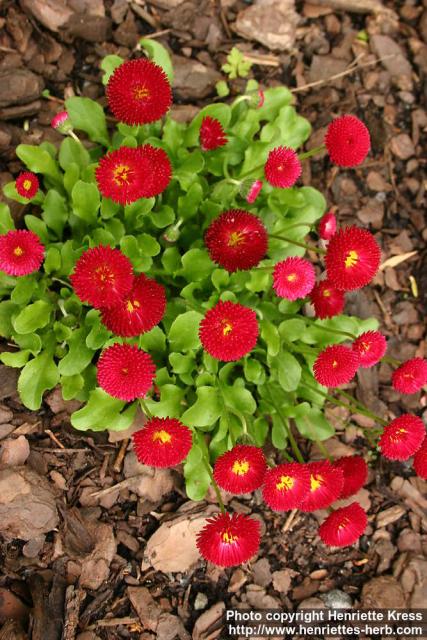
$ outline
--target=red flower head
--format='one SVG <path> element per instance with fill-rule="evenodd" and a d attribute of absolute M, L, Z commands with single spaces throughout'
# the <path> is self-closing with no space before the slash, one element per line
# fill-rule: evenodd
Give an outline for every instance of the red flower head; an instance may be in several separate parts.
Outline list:
<path fill-rule="evenodd" d="M 341 345 L 330 345 L 320 352 L 313 366 L 314 376 L 319 383 L 326 387 L 333 388 L 349 382 L 354 376 L 359 366 L 359 357 L 357 353 L 348 347 Z"/>
<path fill-rule="evenodd" d="M 335 288 L 329 281 L 323 280 L 315 285 L 309 296 L 314 307 L 316 317 L 320 319 L 329 318 L 341 314 L 344 308 L 345 302 L 344 292 Z"/>
<path fill-rule="evenodd" d="M 220 301 L 212 309 L 208 310 L 204 318 L 200 323 L 199 334 L 201 342 L 204 348 L 210 355 L 219 360 L 226 361 L 238 360 L 251 351 L 256 343 L 259 331 L 255 311 L 240 304 L 229 301 L 224 302 Z"/>
<path fill-rule="evenodd" d="M 394 371 L 392 375 L 392 387 L 401 393 L 408 394 L 414 393 L 420 390 L 423 386 L 427 384 L 427 360 L 417 357 L 405 362 Z"/>
<path fill-rule="evenodd" d="M 259 447 L 248 445 L 237 445 L 230 451 L 226 452 L 217 459 L 214 466 L 214 477 L 218 485 L 225 490 L 235 494 L 242 494 L 251 492 L 259 488 L 262 484 L 266 470 L 266 464 L 264 455 L 262 451 Z"/>
<path fill-rule="evenodd" d="M 44 259 L 44 247 L 41 243 L 38 236 L 31 231 L 25 230 L 12 230 L 0 236 L 0 269 L 9 275 L 14 276 L 21 276 L 30 274 L 39 269 Z"/>
<path fill-rule="evenodd" d="M 109 308 L 103 308 L 101 311 L 102 321 L 109 330 L 116 335 L 123 337 L 133 337 L 149 331 L 161 321 L 164 315 L 166 307 L 166 296 L 164 287 L 152 279 L 142 274 L 135 277 L 132 289 L 116 306 Z"/>
<path fill-rule="evenodd" d="M 332 466 L 329 461 L 310 462 L 306 466 L 310 476 L 310 484 L 308 493 L 299 508 L 305 512 L 310 512 L 328 507 L 340 497 L 343 487 L 344 480 L 342 470 Z"/>
<path fill-rule="evenodd" d="M 291 187 L 296 183 L 302 172 L 301 164 L 297 154 L 294 150 L 289 148 L 280 146 L 272 150 L 269 154 L 264 169 L 266 179 L 273 187 L 287 188 Z"/>
<path fill-rule="evenodd" d="M 258 550 L 260 545 L 260 525 L 259 521 L 242 514 L 218 514 L 211 518 L 207 519 L 206 524 L 197 537 L 197 546 L 203 558 L 219 566 L 227 567 L 241 564 L 248 561 Z"/>
<path fill-rule="evenodd" d="M 361 334 L 352 344 L 352 348 L 359 356 L 359 366 L 366 368 L 371 367 L 379 362 L 386 352 L 387 346 L 386 338 L 378 331 L 368 331 Z"/>
<path fill-rule="evenodd" d="M 388 425 L 384 429 L 381 437 L 379 443 L 382 455 L 388 459 L 405 461 L 415 454 L 421 446 L 426 435 L 426 429 L 423 421 L 420 417 L 410 414 L 405 414 L 395 419 Z"/>
<path fill-rule="evenodd" d="M 351 545 L 356 542 L 365 531 L 368 523 L 367 515 L 359 503 L 354 502 L 349 505 L 338 509 L 329 515 L 319 528 L 319 535 L 322 541 L 327 545 L 333 547 L 343 547 Z"/>
<path fill-rule="evenodd" d="M 100 245 L 100 246 L 86 250 L 81 256 L 77 262 L 70 280 L 75 292 L 82 302 L 86 302 L 98 309 L 106 307 L 112 307 L 120 303 L 130 291 L 133 283 L 133 274 L 131 262 L 120 250 Z"/>
<path fill-rule="evenodd" d="M 17 178 L 15 182 L 16 192 L 22 197 L 30 200 L 36 195 L 39 189 L 39 181 L 37 177 L 34 173 L 26 171 L 21 173 Z"/>
<path fill-rule="evenodd" d="M 254 203 L 258 196 L 262 188 L 263 184 L 264 183 L 260 180 L 254 180 L 256 181 L 251 181 L 245 197 L 246 197 L 246 201 L 250 204 Z"/>
<path fill-rule="evenodd" d="M 333 465 L 336 468 L 341 469 L 343 473 L 344 483 L 340 498 L 344 499 L 358 492 L 364 485 L 367 479 L 368 469 L 366 463 L 362 457 L 355 455 L 357 456 L 347 456 L 336 459 Z"/>
<path fill-rule="evenodd" d="M 182 462 L 188 454 L 192 445 L 192 434 L 191 430 L 175 418 L 160 418 L 152 417 L 142 429 L 133 434 L 133 445 L 138 461 L 147 465 L 160 468 L 172 467 Z"/>
<path fill-rule="evenodd" d="M 363 287 L 369 283 L 378 271 L 381 255 L 380 248 L 373 236 L 369 231 L 354 226 L 350 226 L 340 230 L 330 239 L 325 259 L 328 278 L 337 289 L 346 290 L 354 290 Z"/>
<path fill-rule="evenodd" d="M 54 116 L 51 121 L 51 127 L 59 131 L 64 134 L 65 134 L 72 130 L 72 125 L 69 119 L 68 111 L 61 111 Z"/>
<path fill-rule="evenodd" d="M 413 465 L 415 471 L 418 476 L 424 479 L 427 479 L 427 438 L 425 438 L 421 446 L 415 454 L 414 456 Z"/>
<path fill-rule="evenodd" d="M 201 147 L 203 151 L 213 150 L 225 145 L 227 142 L 227 138 L 220 122 L 216 119 L 206 115 L 202 120 L 199 134 Z"/>
<path fill-rule="evenodd" d="M 115 202 L 125 205 L 141 198 L 148 198 L 157 195 L 166 189 L 170 181 L 172 173 L 171 165 L 168 156 L 163 150 L 147 144 L 137 148 L 123 147 L 108 153 L 100 159 L 96 172 L 98 187 L 102 195 L 111 199 Z"/>
<path fill-rule="evenodd" d="M 128 402 L 145 396 L 148 390 L 152 387 L 155 376 L 155 366 L 149 354 L 133 345 L 116 343 L 104 350 L 99 359 L 97 366 L 97 378 L 99 386 L 110 395 L 121 400 Z"/>
<path fill-rule="evenodd" d="M 299 257 L 289 257 L 284 260 L 276 264 L 273 273 L 273 287 L 277 295 L 281 297 L 292 301 L 307 296 L 313 289 L 315 282 L 315 271 L 313 265 L 306 259 Z"/>
<path fill-rule="evenodd" d="M 344 115 L 332 121 L 328 127 L 325 138 L 325 144 L 332 162 L 342 167 L 354 167 L 362 163 L 370 149 L 370 136 L 366 125 L 353 115 Z"/>
<path fill-rule="evenodd" d="M 275 511 L 285 511 L 298 508 L 304 500 L 310 489 L 310 474 L 307 465 L 296 463 L 285 463 L 268 470 L 264 478 L 263 497 L 267 505 Z"/>
<path fill-rule="evenodd" d="M 264 257 L 267 251 L 268 242 L 266 229 L 258 217 L 244 210 L 236 209 L 224 212 L 210 224 L 205 235 L 205 243 L 212 260 L 230 272 L 249 269 L 257 265 Z"/>
<path fill-rule="evenodd" d="M 120 121 L 130 125 L 136 125 L 154 122 L 166 114 L 172 104 L 172 95 L 170 83 L 162 68 L 147 59 L 140 59 L 123 62 L 112 74 L 107 85 L 106 92 L 109 106 L 115 117 Z"/>
<path fill-rule="evenodd" d="M 318 228 L 319 237 L 324 240 L 328 240 L 335 234 L 337 227 L 337 223 L 335 215 L 331 211 L 324 214 L 319 223 Z"/>

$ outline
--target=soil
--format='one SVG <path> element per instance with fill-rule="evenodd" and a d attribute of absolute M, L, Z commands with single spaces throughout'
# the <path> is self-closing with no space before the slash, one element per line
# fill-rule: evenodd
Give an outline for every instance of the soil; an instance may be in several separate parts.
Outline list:
<path fill-rule="evenodd" d="M 369 482 L 357 497 L 369 514 L 369 527 L 357 546 L 333 551 L 318 543 L 316 515 L 280 515 L 264 509 L 259 494 L 238 499 L 226 496 L 234 510 L 258 517 L 266 534 L 257 558 L 241 568 L 221 570 L 194 557 L 194 534 L 206 513 L 213 510 L 214 495 L 203 503 L 188 503 L 179 471 L 156 473 L 136 462 L 126 437 L 75 432 L 68 423 L 74 404 L 63 402 L 57 389 L 50 393 L 40 412 L 29 412 L 18 402 L 15 371 L 0 365 L 0 519 L 0 640 L 87 640 L 192 638 L 198 640 L 228 637 L 222 617 L 225 608 L 238 607 L 252 609 L 340 606 L 417 607 L 427 602 L 427 552 L 426 483 L 415 477 L 408 463 L 390 463 L 372 453 L 362 435 L 367 418 L 328 406 L 328 417 L 337 427 L 337 436 L 325 443 L 331 454 L 361 453 L 370 463 Z M 286 84 L 293 90 L 298 110 L 310 120 L 314 133 L 309 145 L 317 146 L 331 117 L 350 111 L 365 120 L 372 134 L 372 152 L 360 168 L 339 172 L 322 156 L 304 167 L 303 182 L 320 188 L 342 224 L 356 223 L 374 232 L 388 264 L 369 287 L 351 295 L 346 311 L 365 317 L 376 315 L 388 340 L 390 357 L 426 356 L 427 256 L 425 149 L 427 126 L 427 1 L 399 0 L 382 5 L 376 0 L 316 0 L 316 4 L 298 1 L 286 28 L 281 30 L 280 12 L 293 12 L 289 0 L 259 6 L 239 0 L 4 0 L 0 2 L 0 152 L 0 183 L 9 182 L 22 168 L 14 152 L 17 143 L 59 142 L 62 137 L 48 126 L 64 98 L 74 94 L 105 100 L 99 65 L 101 57 L 112 52 L 127 58 L 137 54 L 139 37 L 150 35 L 170 48 L 176 62 L 175 115 L 184 120 L 192 118 L 195 108 L 215 99 L 215 85 L 228 52 L 235 45 L 255 62 L 250 73 L 265 87 Z M 427 416 L 426 392 L 402 397 L 390 388 L 390 367 L 386 364 L 363 372 L 348 390 L 378 413 L 389 416 L 411 410 Z M 12 203 L 14 219 L 22 220 L 23 206 Z M 233 95 L 241 92 L 244 81 L 232 81 Z M 21 508 L 30 486 L 34 499 Z M 15 517 L 4 520 L 12 502 Z M 49 89 L 50 99 L 42 98 L 42 89 Z M 315 459 L 316 449 L 304 453 Z"/>

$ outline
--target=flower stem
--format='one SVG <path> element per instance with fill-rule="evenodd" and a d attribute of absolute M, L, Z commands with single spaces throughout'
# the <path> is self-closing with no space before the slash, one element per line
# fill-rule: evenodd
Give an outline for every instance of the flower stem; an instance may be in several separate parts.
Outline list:
<path fill-rule="evenodd" d="M 393 358 L 389 356 L 384 356 L 381 360 L 386 363 L 390 364 L 394 366 L 399 366 L 403 363 L 397 359 Z"/>
<path fill-rule="evenodd" d="M 68 131 L 68 135 L 71 137 L 80 144 L 82 144 L 81 140 L 79 138 L 72 129 Z"/>
<path fill-rule="evenodd" d="M 141 397 L 139 400 L 141 407 L 143 410 L 148 419 L 150 419 L 154 417 L 148 408 L 145 402 Z"/>
<path fill-rule="evenodd" d="M 344 390 L 338 389 L 338 393 L 348 399 L 353 404 L 355 411 L 373 419 L 375 421 L 384 426 L 389 425 L 388 421 L 385 420 L 372 412 L 363 404 L 358 401 L 352 396 Z"/>
<path fill-rule="evenodd" d="M 326 251 L 320 248 L 314 247 L 310 245 L 291 239 L 285 236 L 278 235 L 274 234 L 269 234 L 270 239 L 271 238 L 278 239 L 294 245 L 298 246 L 307 250 L 313 251 L 317 253 L 322 255 L 326 254 Z"/>
<path fill-rule="evenodd" d="M 325 145 L 321 145 L 319 146 L 314 148 L 308 151 L 298 155 L 299 160 L 303 160 L 313 156 L 317 154 L 325 149 Z"/>
<path fill-rule="evenodd" d="M 276 411 L 287 431 L 290 444 L 294 454 L 296 458 L 300 463 L 304 463 L 304 459 L 292 432 L 292 430 L 288 422 L 284 417 L 276 404 L 270 391 L 267 385 L 267 391 L 270 398 L 270 403 Z"/>
<path fill-rule="evenodd" d="M 315 440 L 315 442 L 317 446 L 321 452 L 325 457 L 325 458 L 331 462 L 335 461 L 334 460 L 333 456 L 331 455 L 324 444 L 319 440 Z"/>
<path fill-rule="evenodd" d="M 333 328 L 327 327 L 317 324 L 317 319 L 313 319 L 306 316 L 302 316 L 299 314 L 283 314 L 284 317 L 296 318 L 301 319 L 310 323 L 315 327 L 320 330 L 324 330 L 327 332 L 335 334 L 340 334 L 345 336 L 353 340 L 356 340 L 357 336 L 349 332 Z"/>
<path fill-rule="evenodd" d="M 204 453 L 202 459 L 205 467 L 207 471 L 209 476 L 216 495 L 219 506 L 222 514 L 225 514 L 226 512 L 219 488 L 213 476 L 211 466 L 209 462 L 206 458 Z"/>

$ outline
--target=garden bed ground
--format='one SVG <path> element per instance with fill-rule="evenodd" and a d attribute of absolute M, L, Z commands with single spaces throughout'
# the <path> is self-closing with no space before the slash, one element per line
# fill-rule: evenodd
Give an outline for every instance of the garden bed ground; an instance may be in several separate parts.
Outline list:
<path fill-rule="evenodd" d="M 254 514 L 266 529 L 260 553 L 250 565 L 225 571 L 196 559 L 192 533 L 212 505 L 187 502 L 179 473 L 142 468 L 128 449 L 128 440 L 109 441 L 107 435 L 73 432 L 68 419 L 73 403 L 64 403 L 58 390 L 50 393 L 41 412 L 30 413 L 17 398 L 15 370 L 0 366 L 0 487 L 0 532 L 9 531 L 0 545 L 0 639 L 67 640 L 178 638 L 210 639 L 227 637 L 221 618 L 225 607 L 282 608 L 358 605 L 383 607 L 422 606 L 427 600 L 427 550 L 426 483 L 415 478 L 409 464 L 386 462 L 368 449 L 359 426 L 370 426 L 366 418 L 329 407 L 327 416 L 337 427 L 337 437 L 325 443 L 331 454 L 362 453 L 370 463 L 370 479 L 358 498 L 369 513 L 369 529 L 356 546 L 338 551 L 319 545 L 316 517 L 299 513 L 293 518 L 266 511 L 258 495 L 230 500 L 235 511 Z M 376 278 L 373 285 L 350 296 L 347 310 L 363 317 L 376 315 L 389 342 L 389 355 L 402 359 L 416 355 L 426 357 L 425 317 L 427 313 L 426 188 L 424 149 L 427 129 L 427 2 L 388 2 L 388 10 L 382 12 L 374 0 L 318 0 L 322 6 L 298 2 L 299 24 L 280 36 L 281 43 L 288 37 L 289 51 L 275 50 L 274 32 L 282 12 L 289 17 L 290 1 L 280 0 L 263 8 L 260 21 L 254 7 L 239 0 L 151 0 L 95 0 L 4 0 L 0 2 L 0 117 L 1 183 L 9 182 L 22 168 L 13 151 L 19 142 L 60 141 L 60 136 L 48 126 L 51 118 L 60 108 L 60 99 L 77 94 L 103 98 L 99 60 L 108 53 L 132 56 L 140 36 L 150 34 L 169 46 L 176 57 L 175 115 L 189 120 L 198 106 L 213 98 L 227 52 L 235 44 L 255 62 L 251 73 L 264 86 L 286 84 L 294 90 L 300 112 L 311 121 L 315 133 L 310 142 L 315 147 L 332 116 L 351 111 L 365 120 L 372 134 L 372 153 L 359 169 L 339 172 L 321 157 L 304 166 L 303 182 L 320 188 L 342 224 L 354 222 L 372 229 L 390 263 Z M 426 393 L 402 397 L 391 389 L 389 365 L 363 371 L 349 390 L 380 415 L 389 416 L 403 411 L 426 411 Z M 16 490 L 24 494 L 31 487 L 31 500 L 22 499 L 20 511 L 10 514 L 3 506 Z M 13 216 L 21 221 L 25 207 L 12 203 Z M 46 535 L 39 533 L 50 519 L 53 531 Z M 231 84 L 236 95 L 245 84 L 238 80 Z M 41 89 L 48 88 L 53 99 L 42 99 Z M 316 450 L 304 450 L 307 457 L 316 458 Z M 255 35 L 274 50 L 251 39 Z"/>

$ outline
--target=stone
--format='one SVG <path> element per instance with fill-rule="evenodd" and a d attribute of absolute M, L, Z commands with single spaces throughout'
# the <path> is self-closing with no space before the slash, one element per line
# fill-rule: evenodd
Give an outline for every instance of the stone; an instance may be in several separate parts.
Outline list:
<path fill-rule="evenodd" d="M 3 405 L 0 405 L 0 424 L 2 424 L 10 422 L 13 418 L 13 412 L 7 407 Z"/>
<path fill-rule="evenodd" d="M 182 56 L 173 56 L 174 74 L 174 90 L 181 99 L 188 99 L 195 100 L 207 97 L 213 91 L 215 84 L 223 78 L 220 73 L 213 69 L 195 60 L 186 58 Z"/>
<path fill-rule="evenodd" d="M 35 100 L 40 97 L 44 84 L 42 79 L 31 71 L 24 69 L 14 69 L 0 72 L 0 85 L 2 89 L 0 96 L 0 107 L 7 107 L 11 105 L 25 105 Z"/>
<path fill-rule="evenodd" d="M 336 58 L 330 55 L 314 55 L 311 64 L 309 72 L 309 81 L 312 82 L 320 80 L 326 80 L 336 74 L 340 73 L 346 69 L 348 65 L 345 60 Z M 343 81 L 339 79 L 334 81 L 335 86 L 340 87 Z"/>
<path fill-rule="evenodd" d="M 380 608 L 384 609 L 393 608 L 405 608 L 406 604 L 405 596 L 401 586 L 393 576 L 386 575 L 374 578 L 368 582 L 363 587 L 361 597 L 361 608 L 365 609 Z"/>
<path fill-rule="evenodd" d="M 393 137 L 390 142 L 390 146 L 392 153 L 400 159 L 406 160 L 415 155 L 416 152 L 415 147 L 409 135 L 405 133 L 402 133 L 398 135 Z"/>
<path fill-rule="evenodd" d="M 55 497 L 47 481 L 43 477 L 26 467 L 17 467 L 0 470 L 0 532 L 7 542 L 16 538 L 30 540 L 55 528 L 58 524 L 58 516 L 55 501 Z"/>
<path fill-rule="evenodd" d="M 66 0 L 21 0 L 20 4 L 24 10 L 31 14 L 35 18 L 43 25 L 49 29 L 56 32 L 62 27 L 73 14 L 73 12 L 67 5 Z"/>
<path fill-rule="evenodd" d="M 111 19 L 105 16 L 81 14 L 73 14 L 63 27 L 68 35 L 90 42 L 103 42 L 109 40 L 111 36 Z"/>
<path fill-rule="evenodd" d="M 28 458 L 30 454 L 30 449 L 28 440 L 22 435 L 17 438 L 11 438 L 3 441 L 0 450 L 0 467 L 13 467 L 22 466 Z"/>
<path fill-rule="evenodd" d="M 394 80 L 402 90 L 411 90 L 413 85 L 412 78 L 412 68 L 402 49 L 390 36 L 378 34 L 375 34 L 370 37 L 370 45 L 372 50 L 378 57 L 383 58 L 382 63 L 384 67 L 388 70 Z"/>
<path fill-rule="evenodd" d="M 327 607 L 333 609 L 348 608 L 352 608 L 352 600 L 350 596 L 346 593 L 338 589 L 334 589 L 322 595 L 322 599 Z"/>
<path fill-rule="evenodd" d="M 235 31 L 241 36 L 250 40 L 254 40 L 259 42 L 264 46 L 272 50 L 285 51 L 290 51 L 294 45 L 296 37 L 296 28 L 299 21 L 299 17 L 295 10 L 295 5 L 294 0 L 255 0 L 253 4 L 239 12 L 234 27 Z"/>
<path fill-rule="evenodd" d="M 90 533 L 92 533 L 96 542 L 94 548 L 87 557 L 83 558 L 79 583 L 82 588 L 95 590 L 99 589 L 108 578 L 110 571 L 110 565 L 115 555 L 117 546 L 113 531 L 113 527 L 108 524 L 100 522 L 93 523 L 88 520 L 87 527 Z"/>
<path fill-rule="evenodd" d="M 385 527 L 397 521 L 406 513 L 406 509 L 399 505 L 395 505 L 387 509 L 378 513 L 376 517 L 376 523 L 378 528 Z"/>

